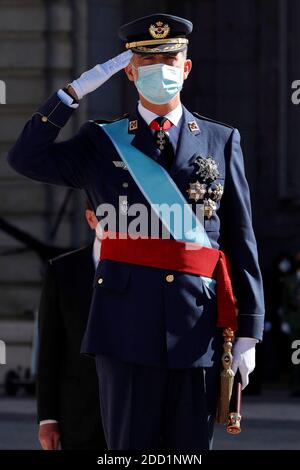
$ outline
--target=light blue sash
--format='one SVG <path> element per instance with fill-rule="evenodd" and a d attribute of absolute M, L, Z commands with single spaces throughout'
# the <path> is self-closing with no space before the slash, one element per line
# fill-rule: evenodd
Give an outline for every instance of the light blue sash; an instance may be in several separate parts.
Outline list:
<path fill-rule="evenodd" d="M 211 243 L 202 224 L 193 211 L 191 207 L 186 201 L 182 194 L 169 174 L 164 168 L 131 144 L 135 134 L 128 134 L 128 120 L 124 119 L 108 124 L 98 124 L 108 136 L 112 142 L 118 153 L 134 180 L 154 211 L 172 236 L 177 240 L 192 243 L 197 243 L 203 246 L 211 248 Z M 214 290 L 215 280 L 202 277 L 207 287 Z M 177 206 L 174 212 L 174 217 L 169 216 L 171 211 L 163 211 L 164 204 L 168 208 Z"/>

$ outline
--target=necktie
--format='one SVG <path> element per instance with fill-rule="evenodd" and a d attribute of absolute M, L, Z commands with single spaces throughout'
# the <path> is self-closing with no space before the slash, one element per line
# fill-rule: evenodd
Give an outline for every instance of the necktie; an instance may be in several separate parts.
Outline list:
<path fill-rule="evenodd" d="M 174 156 L 174 150 L 169 138 L 169 137 L 165 131 L 171 128 L 173 124 L 171 121 L 164 117 L 158 117 L 150 123 L 150 128 L 154 130 L 154 136 L 162 157 L 162 162 L 163 166 L 165 166 L 167 170 L 170 170 L 173 162 Z"/>

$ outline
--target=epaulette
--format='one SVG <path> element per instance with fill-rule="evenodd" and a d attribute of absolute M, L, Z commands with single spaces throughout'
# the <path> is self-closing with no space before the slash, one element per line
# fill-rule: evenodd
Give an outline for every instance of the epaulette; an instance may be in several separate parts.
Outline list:
<path fill-rule="evenodd" d="M 119 121 L 120 120 L 127 118 L 129 115 L 130 114 L 126 113 L 121 116 L 117 118 L 112 120 L 100 119 L 95 120 L 91 120 L 88 122 L 92 122 L 98 124 L 107 124 Z"/>
<path fill-rule="evenodd" d="M 192 112 L 193 115 L 198 118 L 203 120 L 211 122 L 227 127 L 231 129 L 235 129 L 235 127 L 223 122 L 218 121 L 208 117 L 200 115 L 200 114 L 196 112 Z"/>

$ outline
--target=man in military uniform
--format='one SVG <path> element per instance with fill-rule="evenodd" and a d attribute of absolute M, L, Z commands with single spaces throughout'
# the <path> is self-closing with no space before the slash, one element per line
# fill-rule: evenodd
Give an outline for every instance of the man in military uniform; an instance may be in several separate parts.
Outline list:
<path fill-rule="evenodd" d="M 32 116 L 8 156 L 8 161 L 15 170 L 30 178 L 47 183 L 84 189 L 103 223 L 106 208 L 113 208 L 117 216 L 116 224 L 105 229 L 107 236 L 102 240 L 101 257 L 94 279 L 94 294 L 82 351 L 95 355 L 100 385 L 101 412 L 108 448 L 116 450 L 143 449 L 203 450 L 211 447 L 217 399 L 222 349 L 222 328 L 228 327 L 236 332 L 232 370 L 240 370 L 244 388 L 255 365 L 255 344 L 262 339 L 264 308 L 262 282 L 251 218 L 250 196 L 245 174 L 239 134 L 237 129 L 189 112 L 180 102 L 180 91 L 192 68 L 192 62 L 186 57 L 188 37 L 192 30 L 192 23 L 186 19 L 164 14 L 157 14 L 135 20 L 121 27 L 120 35 L 128 50 L 84 73 L 65 88 L 56 93 Z M 100 86 L 115 73 L 124 68 L 128 78 L 137 88 L 139 99 L 135 112 L 114 122 L 88 121 L 72 139 L 55 143 L 60 130 L 72 115 L 83 97 Z M 167 208 L 176 205 L 193 221 L 180 232 L 181 223 L 156 208 L 164 204 Z M 148 209 L 149 220 L 133 225 L 133 206 Z M 153 237 L 146 222 L 151 220 L 157 223 L 158 228 Z M 135 235 L 140 224 L 140 236 Z"/>

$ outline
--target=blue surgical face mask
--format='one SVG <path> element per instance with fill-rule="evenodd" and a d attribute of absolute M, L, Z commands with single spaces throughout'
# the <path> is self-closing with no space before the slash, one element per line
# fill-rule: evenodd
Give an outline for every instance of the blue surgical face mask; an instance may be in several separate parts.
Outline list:
<path fill-rule="evenodd" d="M 181 90 L 183 85 L 183 72 L 182 68 L 171 66 L 164 64 L 151 64 L 153 65 L 142 66 L 138 67 L 138 78 L 135 82 L 136 87 L 140 94 L 148 101 L 154 104 L 165 104 L 172 100 Z M 132 64 L 135 69 L 136 67 Z"/>

